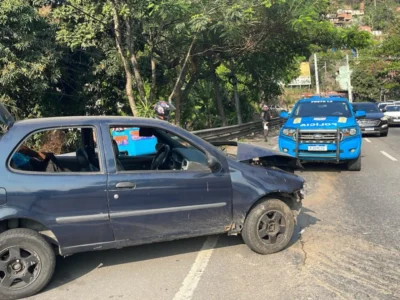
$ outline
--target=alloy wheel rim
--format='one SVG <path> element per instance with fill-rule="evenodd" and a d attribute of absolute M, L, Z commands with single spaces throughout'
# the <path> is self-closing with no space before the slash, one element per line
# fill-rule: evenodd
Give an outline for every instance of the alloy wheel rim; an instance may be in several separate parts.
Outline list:
<path fill-rule="evenodd" d="M 41 270 L 41 262 L 39 257 L 36 252 L 25 247 L 13 246 L 0 251 L 0 287 L 13 290 L 22 289 L 30 285 L 37 280 Z"/>

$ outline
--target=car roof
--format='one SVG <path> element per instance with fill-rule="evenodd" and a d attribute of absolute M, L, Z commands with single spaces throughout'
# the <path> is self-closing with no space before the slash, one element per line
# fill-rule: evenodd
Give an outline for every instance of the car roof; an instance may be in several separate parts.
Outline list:
<path fill-rule="evenodd" d="M 299 102 L 303 103 L 307 102 L 318 101 L 326 101 L 339 102 L 348 101 L 348 99 L 346 98 L 335 96 L 328 96 L 324 97 L 320 96 L 310 96 L 312 97 L 303 98 L 298 101 Z"/>
<path fill-rule="evenodd" d="M 373 102 L 356 102 L 352 103 L 352 105 L 363 104 L 368 104 L 377 105 L 377 103 Z"/>
<path fill-rule="evenodd" d="M 40 118 L 28 119 L 15 122 L 14 126 L 29 126 L 36 127 L 41 126 L 45 127 L 60 126 L 78 126 L 93 125 L 97 123 L 107 123 L 116 124 L 121 123 L 134 122 L 143 126 L 161 126 L 159 125 L 166 126 L 173 125 L 167 122 L 163 121 L 157 119 L 147 118 L 116 116 L 71 116 L 67 117 L 60 117 Z"/>

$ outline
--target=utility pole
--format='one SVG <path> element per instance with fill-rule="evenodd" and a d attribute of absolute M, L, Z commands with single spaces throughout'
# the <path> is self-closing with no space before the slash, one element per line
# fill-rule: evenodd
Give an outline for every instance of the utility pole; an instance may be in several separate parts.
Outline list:
<path fill-rule="evenodd" d="M 319 96 L 320 94 L 319 80 L 318 75 L 318 68 L 317 57 L 316 53 L 314 53 L 314 57 L 315 73 L 316 88 L 316 92 Z"/>
<path fill-rule="evenodd" d="M 351 83 L 351 76 L 349 62 L 349 56 L 347 53 L 346 57 L 347 67 L 348 79 L 348 84 L 347 82 L 348 87 L 348 90 L 349 102 L 353 102 L 352 88 Z"/>

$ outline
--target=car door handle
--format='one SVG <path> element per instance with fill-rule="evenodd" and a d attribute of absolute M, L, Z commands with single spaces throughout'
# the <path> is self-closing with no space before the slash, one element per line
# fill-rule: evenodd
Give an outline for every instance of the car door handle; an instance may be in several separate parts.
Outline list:
<path fill-rule="evenodd" d="M 136 184 L 132 182 L 120 182 L 116 184 L 116 188 L 121 189 L 134 189 L 136 186 Z"/>

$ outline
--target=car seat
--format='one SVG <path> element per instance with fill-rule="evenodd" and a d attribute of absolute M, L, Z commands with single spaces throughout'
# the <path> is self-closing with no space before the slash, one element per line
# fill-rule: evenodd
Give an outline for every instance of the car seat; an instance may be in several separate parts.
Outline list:
<path fill-rule="evenodd" d="M 78 148 L 76 152 L 76 157 L 81 168 L 81 171 L 84 172 L 98 172 L 99 170 L 100 169 L 96 167 L 90 163 L 89 158 L 87 152 L 82 148 Z"/>
<path fill-rule="evenodd" d="M 113 139 L 112 140 L 113 148 L 116 164 L 117 171 L 123 171 L 125 170 L 122 164 L 119 159 L 119 150 L 117 142 Z"/>

